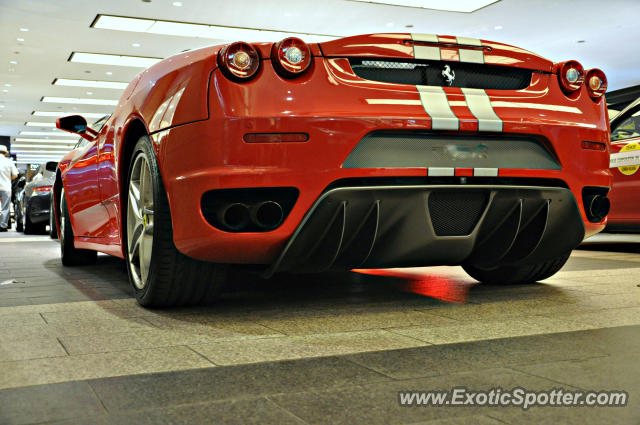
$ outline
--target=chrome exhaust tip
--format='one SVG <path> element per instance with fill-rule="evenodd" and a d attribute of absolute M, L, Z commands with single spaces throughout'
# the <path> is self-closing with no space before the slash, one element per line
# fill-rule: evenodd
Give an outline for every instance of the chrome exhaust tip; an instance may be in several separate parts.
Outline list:
<path fill-rule="evenodd" d="M 589 206 L 587 212 L 588 218 L 593 221 L 600 222 L 609 212 L 611 207 L 609 198 L 599 195 L 594 195 L 590 200 L 588 204 Z"/>
<path fill-rule="evenodd" d="M 273 201 L 266 201 L 253 205 L 250 210 L 250 219 L 253 224 L 263 229 L 275 229 L 281 224 L 284 218 L 284 214 L 282 206 L 278 203 Z"/>
<path fill-rule="evenodd" d="M 247 227 L 250 223 L 250 215 L 248 206 L 242 203 L 231 203 L 221 208 L 218 212 L 218 218 L 221 224 L 231 231 L 239 231 Z"/>

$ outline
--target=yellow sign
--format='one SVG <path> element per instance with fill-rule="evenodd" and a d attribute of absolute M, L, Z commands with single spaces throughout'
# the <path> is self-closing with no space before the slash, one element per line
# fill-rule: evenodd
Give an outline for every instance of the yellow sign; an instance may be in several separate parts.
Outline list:
<path fill-rule="evenodd" d="M 628 175 L 632 175 L 636 173 L 640 169 L 640 165 L 629 165 L 625 166 L 617 167 L 622 174 Z M 634 142 L 635 143 L 630 143 L 623 147 L 619 152 L 626 152 L 631 151 L 640 150 L 640 143 Z"/>

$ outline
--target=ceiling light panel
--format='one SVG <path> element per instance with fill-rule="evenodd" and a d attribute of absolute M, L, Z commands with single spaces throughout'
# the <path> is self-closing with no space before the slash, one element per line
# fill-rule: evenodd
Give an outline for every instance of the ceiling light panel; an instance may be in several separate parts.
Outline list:
<path fill-rule="evenodd" d="M 12 144 L 11 148 L 16 150 L 27 149 L 25 150 L 34 149 L 39 149 L 57 151 L 66 151 L 75 145 L 75 142 L 71 144 L 53 144 L 31 143 L 19 143 L 21 144 L 16 143 Z"/>
<path fill-rule="evenodd" d="M 29 121 L 31 122 L 26 122 L 25 125 L 29 127 L 55 127 L 55 123 L 53 122 L 33 122 Z"/>
<path fill-rule="evenodd" d="M 68 60 L 71 62 L 97 64 L 119 66 L 143 68 L 147 68 L 162 60 L 161 58 L 144 57 L 120 55 L 79 52 L 73 52 Z"/>
<path fill-rule="evenodd" d="M 77 138 L 78 136 L 71 133 L 67 133 L 60 130 L 61 131 L 51 131 L 47 132 L 43 131 L 21 131 L 20 130 L 19 135 L 24 136 L 42 136 L 65 137 L 72 137 Z"/>
<path fill-rule="evenodd" d="M 98 15 L 92 24 L 92 28 L 148 33 L 166 35 L 215 39 L 232 41 L 239 40 L 245 40 L 250 42 L 275 41 L 291 36 L 296 36 L 307 42 L 320 42 L 332 40 L 340 37 L 331 35 L 291 32 L 211 25 L 136 18 L 120 17 L 108 15 Z"/>
<path fill-rule="evenodd" d="M 68 79 L 57 78 L 53 81 L 52 85 L 62 86 L 85 87 L 94 88 L 117 89 L 122 90 L 127 87 L 128 83 L 124 82 L 101 81 L 95 80 Z"/>
<path fill-rule="evenodd" d="M 45 103 L 52 103 L 75 104 L 100 105 L 107 106 L 113 106 L 117 105 L 118 101 L 116 100 L 104 99 L 82 98 L 73 98 L 57 97 L 45 96 L 40 100 Z"/>
<path fill-rule="evenodd" d="M 35 143 L 58 144 L 70 144 L 72 145 L 76 143 L 73 140 L 61 139 L 56 139 L 34 138 L 16 137 L 13 143 Z M 80 137 L 81 136 L 76 136 L 76 139 Z"/>
<path fill-rule="evenodd" d="M 11 146 L 11 153 L 30 155 L 63 155 L 67 153 L 70 149 L 56 149 L 36 147 L 30 148 L 18 148 Z"/>
<path fill-rule="evenodd" d="M 53 117 L 57 118 L 72 115 L 80 115 L 86 118 L 101 118 L 108 114 L 103 113 L 85 112 L 71 112 L 49 111 L 33 111 L 32 114 L 33 116 L 46 117 Z"/>
<path fill-rule="evenodd" d="M 350 0 L 350 1 L 398 6 L 429 9 L 453 12 L 459 12 L 470 13 L 494 3 L 495 3 L 501 0 L 451 0 L 444 2 L 440 0 Z"/>

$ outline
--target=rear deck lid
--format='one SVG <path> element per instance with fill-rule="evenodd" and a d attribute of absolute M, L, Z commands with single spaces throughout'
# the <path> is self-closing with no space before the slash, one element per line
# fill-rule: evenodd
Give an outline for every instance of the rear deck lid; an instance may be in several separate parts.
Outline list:
<path fill-rule="evenodd" d="M 553 62 L 523 49 L 505 44 L 473 38 L 431 34 L 401 33 L 399 34 L 378 34 L 362 35 L 338 39 L 320 44 L 324 57 L 368 58 L 379 58 L 405 60 L 436 61 L 443 61 L 505 66 L 547 72 L 553 72 Z"/>

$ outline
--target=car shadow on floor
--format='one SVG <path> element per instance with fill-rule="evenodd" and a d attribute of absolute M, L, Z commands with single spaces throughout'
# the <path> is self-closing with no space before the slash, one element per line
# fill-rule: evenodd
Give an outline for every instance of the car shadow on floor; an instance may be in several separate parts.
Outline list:
<path fill-rule="evenodd" d="M 563 299 L 562 291 L 552 285 L 538 283 L 506 286 L 502 285 L 479 284 L 467 276 L 457 267 L 424 268 L 381 270 L 364 270 L 357 272 L 306 274 L 281 274 L 265 280 L 258 273 L 235 269 L 230 270 L 226 287 L 218 299 L 209 305 L 163 309 L 146 310 L 149 314 L 182 321 L 215 326 L 218 320 L 233 318 L 239 320 L 255 318 L 256 316 L 279 317 L 288 320 L 297 320 L 316 315 L 345 316 L 360 315 L 383 315 L 421 311 L 445 309 L 450 306 L 554 298 Z M 47 261 L 46 266 L 91 300 L 99 301 L 134 297 L 128 280 L 125 261 L 114 257 L 100 255 L 95 265 L 66 268 L 55 260 Z"/>

